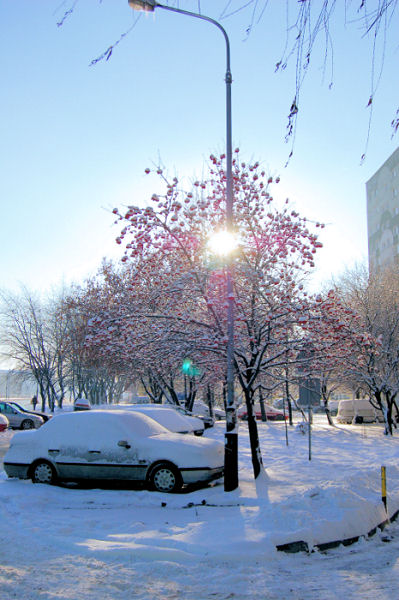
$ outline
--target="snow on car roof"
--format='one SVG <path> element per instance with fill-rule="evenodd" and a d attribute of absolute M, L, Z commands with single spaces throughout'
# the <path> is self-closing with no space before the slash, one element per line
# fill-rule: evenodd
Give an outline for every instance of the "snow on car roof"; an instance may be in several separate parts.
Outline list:
<path fill-rule="evenodd" d="M 192 429 L 192 421 L 182 414 L 171 408 L 162 406 L 150 405 L 146 405 L 144 406 L 139 404 L 136 406 L 132 407 L 133 411 L 150 416 L 169 429 L 173 431 L 186 431 Z"/>
<path fill-rule="evenodd" d="M 73 433 L 74 437 L 85 436 L 86 440 L 98 441 L 99 434 L 101 434 L 101 440 L 106 442 L 107 436 L 112 437 L 116 432 L 127 435 L 132 434 L 141 437 L 145 437 L 167 433 L 170 433 L 167 429 L 146 415 L 141 413 L 128 411 L 114 410 L 103 411 L 101 410 L 94 410 L 90 411 L 66 413 L 55 417 L 43 427 L 39 431 L 43 438 L 56 436 L 59 443 L 71 441 L 71 430 Z"/>

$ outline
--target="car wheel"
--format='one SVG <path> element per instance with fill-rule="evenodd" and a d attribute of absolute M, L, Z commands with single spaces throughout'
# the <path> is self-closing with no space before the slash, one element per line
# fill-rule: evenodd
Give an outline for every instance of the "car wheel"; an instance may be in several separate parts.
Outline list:
<path fill-rule="evenodd" d="M 32 469 L 32 483 L 39 483 L 50 484 L 54 482 L 56 477 L 55 472 L 52 466 L 48 462 L 44 461 L 40 461 L 35 464 Z"/>
<path fill-rule="evenodd" d="M 152 470 L 150 478 L 151 487 L 157 491 L 162 492 L 174 492 L 181 488 L 182 484 L 181 476 L 177 468 L 168 464 L 164 463 L 158 465 Z"/>
<path fill-rule="evenodd" d="M 195 430 L 194 433 L 195 436 L 202 436 L 204 432 L 204 430 Z"/>
<path fill-rule="evenodd" d="M 25 430 L 32 429 L 34 428 L 34 424 L 33 420 L 29 419 L 26 419 L 22 421 L 21 425 L 21 429 Z"/>

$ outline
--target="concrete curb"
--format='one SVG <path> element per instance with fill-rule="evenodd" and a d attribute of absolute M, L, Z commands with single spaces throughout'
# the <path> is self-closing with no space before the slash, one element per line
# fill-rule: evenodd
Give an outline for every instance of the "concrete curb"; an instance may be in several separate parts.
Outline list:
<path fill-rule="evenodd" d="M 360 535 L 350 538 L 317 544 L 311 547 L 310 548 L 308 543 L 302 540 L 279 545 L 276 546 L 276 550 L 288 553 L 305 552 L 310 553 L 316 551 L 314 550 L 324 551 L 341 546 L 339 545 L 347 546 L 357 542 L 363 537 L 371 537 L 375 535 L 378 530 L 383 531 L 387 525 L 398 518 L 399 514 L 399 509 L 388 519 L 379 524 L 365 535 Z"/>

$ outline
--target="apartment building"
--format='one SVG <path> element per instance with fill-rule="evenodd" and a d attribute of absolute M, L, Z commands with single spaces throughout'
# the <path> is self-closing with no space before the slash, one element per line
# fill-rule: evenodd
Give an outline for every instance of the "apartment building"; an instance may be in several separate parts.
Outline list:
<path fill-rule="evenodd" d="M 399 147 L 393 153 L 370 179 L 366 182 L 369 263 L 370 272 L 381 269 L 394 263 L 399 264 Z"/>

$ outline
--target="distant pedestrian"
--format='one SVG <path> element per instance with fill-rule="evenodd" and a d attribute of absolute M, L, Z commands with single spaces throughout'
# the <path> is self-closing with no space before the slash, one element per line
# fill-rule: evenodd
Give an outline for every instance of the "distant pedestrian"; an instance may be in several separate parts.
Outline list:
<path fill-rule="evenodd" d="M 35 396 L 33 396 L 31 400 L 31 404 L 32 404 L 34 412 L 36 410 L 36 406 L 38 402 L 37 397 Z"/>

